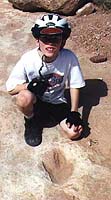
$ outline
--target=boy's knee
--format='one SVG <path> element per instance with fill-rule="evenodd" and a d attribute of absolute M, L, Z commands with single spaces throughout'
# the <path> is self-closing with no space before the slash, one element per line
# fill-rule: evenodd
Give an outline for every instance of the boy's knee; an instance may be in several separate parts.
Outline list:
<path fill-rule="evenodd" d="M 16 98 L 16 104 L 21 107 L 26 107 L 31 104 L 33 104 L 34 99 L 34 95 L 29 91 L 27 90 L 24 90 L 20 91 Z"/>

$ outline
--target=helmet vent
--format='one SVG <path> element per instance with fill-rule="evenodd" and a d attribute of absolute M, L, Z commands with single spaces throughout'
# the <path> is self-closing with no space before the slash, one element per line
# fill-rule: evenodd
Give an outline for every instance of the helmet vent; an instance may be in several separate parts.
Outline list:
<path fill-rule="evenodd" d="M 58 14 L 58 18 L 57 21 L 61 20 L 61 18 Z"/>
<path fill-rule="evenodd" d="M 54 15 L 49 15 L 49 20 L 52 20 L 53 16 Z"/>
<path fill-rule="evenodd" d="M 51 26 L 55 26 L 55 23 L 51 22 L 49 22 L 46 24 L 49 28 Z"/>
<path fill-rule="evenodd" d="M 45 15 L 40 19 L 44 21 L 46 20 L 44 19 L 45 17 Z"/>

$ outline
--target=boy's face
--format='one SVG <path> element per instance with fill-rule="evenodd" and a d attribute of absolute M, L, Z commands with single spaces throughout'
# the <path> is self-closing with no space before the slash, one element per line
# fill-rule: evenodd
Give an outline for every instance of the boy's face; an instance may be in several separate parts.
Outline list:
<path fill-rule="evenodd" d="M 52 34 L 54 35 L 42 34 L 44 35 L 40 35 L 39 40 L 39 47 L 42 53 L 48 58 L 49 58 L 50 61 L 55 59 L 58 54 L 59 51 L 61 47 L 62 41 L 62 35 L 60 34 L 58 35 L 54 34 L 56 35 Z"/>

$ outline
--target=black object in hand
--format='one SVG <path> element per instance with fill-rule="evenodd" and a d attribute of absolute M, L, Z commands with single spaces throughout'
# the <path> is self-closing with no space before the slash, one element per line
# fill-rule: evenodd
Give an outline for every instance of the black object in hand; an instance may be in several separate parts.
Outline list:
<path fill-rule="evenodd" d="M 80 116 L 80 113 L 75 111 L 73 111 L 69 113 L 67 117 L 66 123 L 69 123 L 70 124 L 70 128 L 73 124 L 76 126 L 83 125 L 83 122 Z"/>
<path fill-rule="evenodd" d="M 36 95 L 37 96 L 43 96 L 44 93 L 49 85 L 48 80 L 44 78 L 34 78 L 28 85 L 28 87 L 27 87 L 29 91 L 30 91 Z"/>

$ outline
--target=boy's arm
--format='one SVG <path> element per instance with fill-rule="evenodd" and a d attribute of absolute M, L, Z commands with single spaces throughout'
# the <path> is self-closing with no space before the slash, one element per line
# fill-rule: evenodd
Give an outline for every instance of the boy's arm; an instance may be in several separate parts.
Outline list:
<path fill-rule="evenodd" d="M 71 111 L 75 111 L 78 112 L 79 96 L 79 92 L 80 94 L 79 89 L 74 88 L 70 88 L 70 92 L 71 102 Z"/>
<path fill-rule="evenodd" d="M 15 95 L 19 93 L 20 91 L 28 89 L 27 88 L 28 83 L 22 83 L 24 84 L 20 84 L 16 85 L 16 87 L 12 90 L 7 92 L 11 95 Z"/>
<path fill-rule="evenodd" d="M 71 128 L 73 126 L 78 129 L 79 128 L 81 128 L 83 123 L 81 117 L 80 118 L 80 113 L 78 112 L 79 98 L 79 89 L 73 88 L 70 89 L 71 103 L 71 110 L 68 115 L 67 117 L 66 124 L 68 124 L 68 127 Z"/>

